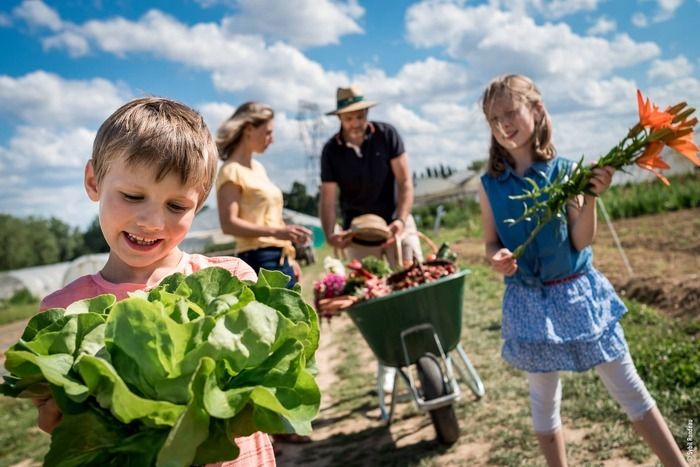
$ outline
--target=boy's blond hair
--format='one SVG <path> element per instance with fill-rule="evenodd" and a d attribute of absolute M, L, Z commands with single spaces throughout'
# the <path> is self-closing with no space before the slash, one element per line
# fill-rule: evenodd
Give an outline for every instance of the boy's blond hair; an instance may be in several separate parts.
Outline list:
<path fill-rule="evenodd" d="M 496 98 L 504 96 L 509 96 L 516 100 L 528 104 L 533 108 L 537 105 L 541 110 L 541 118 L 535 121 L 535 126 L 532 147 L 536 160 L 550 160 L 555 156 L 556 150 L 552 142 L 552 125 L 550 117 L 543 103 L 541 93 L 531 79 L 523 75 L 511 74 L 498 77 L 492 80 L 486 88 L 482 97 L 482 110 L 488 121 L 490 117 L 491 108 Z M 507 150 L 500 145 L 492 134 L 489 152 L 488 173 L 492 175 L 497 176 L 504 172 L 506 163 L 514 167 L 514 160 Z"/>
<path fill-rule="evenodd" d="M 172 172 L 179 176 L 185 186 L 196 187 L 200 192 L 199 209 L 203 204 L 212 188 L 217 166 L 217 149 L 210 132 L 200 114 L 188 106 L 166 98 L 156 97 L 145 97 L 135 99 L 125 104 L 108 117 L 99 128 L 93 144 L 92 159 L 95 176 L 98 184 L 102 181 L 109 169 L 111 163 L 121 156 L 127 165 L 147 167 L 154 170 L 156 183 Z"/>

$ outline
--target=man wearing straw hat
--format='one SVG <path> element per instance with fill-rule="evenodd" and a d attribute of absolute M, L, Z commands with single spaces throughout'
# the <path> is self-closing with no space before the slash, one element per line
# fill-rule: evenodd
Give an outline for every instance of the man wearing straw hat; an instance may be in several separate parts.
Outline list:
<path fill-rule="evenodd" d="M 413 255 L 422 260 L 415 222 L 410 214 L 413 202 L 413 192 L 412 179 L 402 139 L 395 128 L 387 123 L 368 120 L 368 109 L 376 105 L 375 101 L 367 100 L 357 86 L 337 88 L 337 108 L 326 115 L 337 115 L 340 121 L 340 129 L 323 147 L 321 158 L 320 216 L 327 241 L 333 248 L 344 252 L 348 259 L 360 259 L 366 256 L 385 257 L 393 267 L 401 267 L 399 256 L 410 262 Z M 380 363 L 378 373 L 378 386 L 381 398 L 382 391 L 392 391 L 395 369 L 385 369 Z M 365 232 L 387 232 L 374 239 L 357 235 L 358 220 L 362 222 Z M 336 224 L 336 201 L 339 197 L 342 227 Z M 399 252 L 393 238 L 400 238 L 403 248 Z"/>
<path fill-rule="evenodd" d="M 354 86 L 337 88 L 337 108 L 326 115 L 338 115 L 341 126 L 339 132 L 329 139 L 322 151 L 321 162 L 320 216 L 327 242 L 336 249 L 343 250 L 348 259 L 361 258 L 372 255 L 380 258 L 384 255 L 393 267 L 400 267 L 394 237 L 403 238 L 402 258 L 410 262 L 414 253 L 420 260 L 420 247 L 414 220 L 410 214 L 413 202 L 413 186 L 407 157 L 401 137 L 393 126 L 387 123 L 368 120 L 368 109 L 379 103 L 365 99 L 359 88 Z M 389 240 L 381 239 L 375 241 L 354 236 L 350 229 L 354 219 L 368 224 L 368 231 L 386 230 Z M 336 226 L 336 201 L 339 195 L 342 228 Z"/>

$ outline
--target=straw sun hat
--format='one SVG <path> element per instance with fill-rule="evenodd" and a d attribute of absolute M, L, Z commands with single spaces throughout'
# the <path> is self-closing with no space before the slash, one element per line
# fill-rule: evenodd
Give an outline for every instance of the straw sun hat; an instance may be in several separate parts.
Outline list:
<path fill-rule="evenodd" d="M 334 110 L 326 113 L 326 115 L 337 115 L 343 113 L 369 108 L 379 104 L 375 101 L 366 100 L 361 91 L 356 85 L 352 85 L 347 88 L 339 87 L 337 90 L 337 108 Z"/>
<path fill-rule="evenodd" d="M 366 214 L 355 217 L 351 222 L 350 229 L 354 241 L 358 243 L 363 243 L 368 245 L 373 244 L 382 244 L 388 239 L 391 234 L 386 221 L 380 216 L 373 214 Z"/>

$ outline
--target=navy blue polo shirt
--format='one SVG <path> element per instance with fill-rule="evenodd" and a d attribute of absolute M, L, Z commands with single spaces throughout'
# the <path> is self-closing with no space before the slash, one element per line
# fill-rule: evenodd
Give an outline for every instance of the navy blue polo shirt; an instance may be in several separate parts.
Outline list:
<path fill-rule="evenodd" d="M 324 145 L 321 156 L 321 182 L 337 182 L 340 193 L 340 205 L 344 229 L 348 229 L 353 218 L 363 214 L 377 214 L 390 224 L 396 208 L 396 197 L 395 180 L 390 161 L 405 152 L 402 140 L 396 129 L 392 125 L 381 122 L 369 122 L 365 139 L 361 145 L 359 154 L 342 139 L 342 130 L 335 135 Z"/>

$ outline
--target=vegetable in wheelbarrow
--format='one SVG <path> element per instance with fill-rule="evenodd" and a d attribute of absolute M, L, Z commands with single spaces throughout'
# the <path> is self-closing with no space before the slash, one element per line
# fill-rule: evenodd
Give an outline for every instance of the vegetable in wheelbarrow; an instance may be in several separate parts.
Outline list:
<path fill-rule="evenodd" d="M 14 397 L 54 397 L 64 415 L 54 432 L 44 466 L 106 465 L 185 466 L 234 459 L 239 453 L 233 438 L 258 432 L 310 434 L 310 423 L 319 410 L 320 392 L 310 370 L 318 344 L 319 330 L 316 313 L 302 298 L 298 290 L 285 289 L 288 279 L 283 273 L 261 270 L 257 283 L 240 280 L 224 269 L 214 267 L 186 276 L 178 273 L 167 277 L 158 287 L 117 302 L 112 294 L 76 302 L 65 309 L 50 309 L 31 318 L 20 340 L 7 351 L 5 366 L 10 374 L 0 386 L 0 393 Z"/>
<path fill-rule="evenodd" d="M 434 281 L 442 277 L 456 273 L 459 269 L 453 261 L 456 257 L 447 244 L 443 244 L 437 252 L 440 255 L 432 255 L 429 261 L 419 262 L 415 259 L 413 264 L 407 268 L 390 275 L 391 270 L 385 261 L 370 256 L 360 261 L 356 259 L 348 263 L 346 267 L 335 267 L 321 279 L 314 282 L 314 292 L 315 304 L 320 316 L 330 319 L 342 311 L 358 303 L 388 295 L 394 292 L 417 286 Z M 323 263 L 332 264 L 328 258 Z"/>

